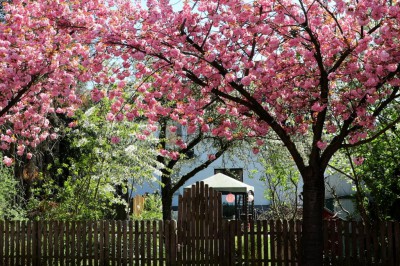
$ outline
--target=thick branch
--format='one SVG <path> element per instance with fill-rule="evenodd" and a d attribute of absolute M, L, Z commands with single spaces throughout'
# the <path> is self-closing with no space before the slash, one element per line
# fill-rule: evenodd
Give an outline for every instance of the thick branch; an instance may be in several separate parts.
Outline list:
<path fill-rule="evenodd" d="M 10 109 L 18 103 L 21 99 L 29 90 L 36 82 L 39 78 L 39 75 L 32 75 L 31 77 L 31 81 L 20 89 L 17 94 L 13 98 L 8 101 L 7 106 L 6 106 L 1 110 L 0 111 L 0 117 L 1 117 L 7 113 Z"/>
<path fill-rule="evenodd" d="M 175 183 L 171 189 L 172 194 L 173 193 L 179 189 L 180 187 L 184 185 L 184 183 L 196 174 L 202 170 L 206 169 L 207 167 L 217 159 L 231 146 L 231 142 L 223 145 L 222 145 L 218 152 L 215 155 L 215 159 L 213 160 L 208 160 L 202 164 L 194 168 L 188 173 L 182 176 L 177 183 Z"/>
<path fill-rule="evenodd" d="M 191 141 L 190 141 L 185 149 L 181 149 L 177 151 L 181 154 L 187 153 L 190 150 L 192 149 L 203 140 L 203 135 L 204 134 L 200 133 Z M 180 158 L 176 159 L 171 159 L 166 166 L 167 169 L 173 169 L 173 168 L 180 159 Z"/>

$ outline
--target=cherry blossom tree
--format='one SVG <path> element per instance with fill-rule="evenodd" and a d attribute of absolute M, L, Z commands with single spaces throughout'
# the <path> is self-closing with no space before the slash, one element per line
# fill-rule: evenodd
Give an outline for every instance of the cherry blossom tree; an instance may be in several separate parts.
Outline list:
<path fill-rule="evenodd" d="M 0 150 L 13 150 L 20 156 L 25 155 L 29 160 L 32 155 L 29 151 L 47 138 L 56 138 L 56 133 L 52 131 L 48 116 L 53 113 L 64 113 L 72 117 L 74 111 L 81 102 L 75 91 L 77 82 L 84 82 L 88 81 L 95 68 L 89 66 L 96 63 L 91 59 L 89 46 L 94 39 L 91 33 L 98 31 L 98 24 L 94 22 L 94 18 L 100 19 L 105 5 L 95 1 L 28 1 L 17 0 L 13 1 L 1 1 L 2 7 L 2 20 L 0 24 L 0 114 Z M 3 162 L 9 166 L 13 164 L 13 159 L 5 156 Z M 91 11 L 96 10 L 96 15 Z"/>
<path fill-rule="evenodd" d="M 131 60 L 142 61 L 136 64 L 132 73 L 136 79 L 141 81 L 137 86 L 138 95 L 126 110 L 127 117 L 135 117 L 140 112 L 145 114 L 150 121 L 158 121 L 158 115 L 168 115 L 174 120 L 191 128 L 197 127 L 208 128 L 208 121 L 203 118 L 203 107 L 216 98 L 224 102 L 224 106 L 217 111 L 237 118 L 246 129 L 242 133 L 248 136 L 262 136 L 272 129 L 277 134 L 293 158 L 304 181 L 303 194 L 302 265 L 322 265 L 323 252 L 322 213 L 324 201 L 324 172 L 332 156 L 341 148 L 368 142 L 400 120 L 399 115 L 387 122 L 387 126 L 379 131 L 375 130 L 375 122 L 387 107 L 398 104 L 400 79 L 400 3 L 396 1 L 370 0 L 261 0 L 257 1 L 224 0 L 184 1 L 182 9 L 177 11 L 166 1 L 148 0 L 146 6 L 128 7 L 128 2 L 121 1 L 108 22 L 109 32 L 103 38 L 96 51 L 106 51 L 122 58 L 126 67 L 131 66 Z M 231 138 L 235 127 L 225 122 L 210 128 L 214 135 Z M 202 98 L 193 97 L 192 90 L 193 84 L 202 88 Z M 293 139 L 303 139 L 307 148 L 302 152 Z M 165 95 L 169 98 L 169 103 L 160 100 Z"/>

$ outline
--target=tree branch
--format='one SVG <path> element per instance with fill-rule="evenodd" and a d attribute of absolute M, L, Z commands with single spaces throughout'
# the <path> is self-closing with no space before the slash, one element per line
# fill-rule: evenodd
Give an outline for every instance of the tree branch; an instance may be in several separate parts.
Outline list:
<path fill-rule="evenodd" d="M 29 90 L 39 79 L 40 75 L 38 74 L 31 76 L 31 81 L 20 89 L 17 94 L 13 98 L 9 100 L 6 106 L 1 110 L 0 111 L 0 117 L 1 117 L 9 111 L 12 107 L 18 103 L 21 99 Z"/>
<path fill-rule="evenodd" d="M 377 132 L 376 134 L 371 137 L 358 142 L 353 144 L 345 144 L 341 145 L 341 148 L 346 148 L 359 146 L 370 142 L 376 139 L 398 123 L 400 123 L 400 115 L 399 117 L 390 123 L 386 125 L 383 129 Z"/>
<path fill-rule="evenodd" d="M 198 166 L 193 169 L 188 173 L 182 176 L 177 183 L 174 184 L 171 189 L 172 193 L 173 193 L 179 189 L 180 187 L 184 185 L 184 183 L 196 174 L 202 170 L 206 169 L 206 168 L 223 154 L 232 144 L 230 141 L 229 143 L 223 144 L 219 150 L 215 155 L 215 159 L 213 160 L 208 160 L 202 164 Z"/>

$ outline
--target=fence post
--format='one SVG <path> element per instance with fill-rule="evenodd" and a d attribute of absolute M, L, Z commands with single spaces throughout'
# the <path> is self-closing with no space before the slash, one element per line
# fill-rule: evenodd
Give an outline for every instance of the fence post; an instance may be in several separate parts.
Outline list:
<path fill-rule="evenodd" d="M 177 253 L 176 255 L 177 249 L 177 244 L 176 237 L 177 239 L 176 232 L 176 221 L 174 220 L 166 220 L 164 226 L 165 238 L 166 258 L 166 265 L 171 266 L 175 266 L 177 263 Z"/>
<path fill-rule="evenodd" d="M 32 241 L 33 247 L 32 252 L 33 250 L 33 266 L 40 266 L 41 262 L 41 232 L 40 228 L 39 223 L 38 221 L 33 221 L 33 235 L 32 233 L 33 238 Z"/>
<path fill-rule="evenodd" d="M 237 231 L 236 229 L 238 228 L 237 223 L 237 221 L 227 221 L 227 225 L 228 232 L 225 233 L 227 241 L 227 245 L 228 249 L 227 258 L 229 258 L 227 261 L 227 265 L 235 265 L 236 261 L 235 254 L 235 236 L 237 235 Z"/>
<path fill-rule="evenodd" d="M 170 234 L 171 238 L 171 259 L 171 265 L 177 265 L 177 251 L 178 253 L 177 246 L 177 222 L 174 220 L 172 220 L 170 230 L 171 230 Z"/>

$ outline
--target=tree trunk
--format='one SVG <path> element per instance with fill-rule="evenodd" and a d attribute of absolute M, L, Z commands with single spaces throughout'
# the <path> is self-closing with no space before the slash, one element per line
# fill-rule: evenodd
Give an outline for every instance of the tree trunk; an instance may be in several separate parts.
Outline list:
<path fill-rule="evenodd" d="M 125 204 L 114 204 L 114 208 L 116 213 L 115 220 L 129 220 L 129 214 L 126 209 L 127 204 L 129 204 L 129 196 L 127 192 L 123 194 L 123 190 L 122 185 L 117 185 L 116 188 L 116 194 L 127 203 Z"/>
<path fill-rule="evenodd" d="M 323 265 L 323 220 L 324 198 L 325 191 L 324 182 L 324 170 L 318 165 L 313 167 L 309 166 L 303 174 L 304 185 L 303 190 L 303 214 L 302 235 L 301 266 L 319 266 Z"/>
<path fill-rule="evenodd" d="M 172 210 L 172 199 L 173 193 L 171 193 L 171 190 L 172 186 L 170 177 L 163 174 L 161 178 L 161 179 L 163 185 L 161 188 L 162 208 L 163 220 L 171 220 L 172 218 L 171 212 Z"/>

